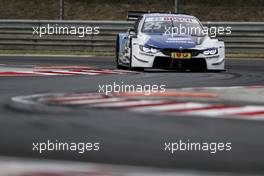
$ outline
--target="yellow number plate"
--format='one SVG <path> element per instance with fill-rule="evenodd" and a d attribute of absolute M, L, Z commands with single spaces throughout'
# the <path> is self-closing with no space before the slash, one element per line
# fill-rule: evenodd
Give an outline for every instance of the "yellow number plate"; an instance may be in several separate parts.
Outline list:
<path fill-rule="evenodd" d="M 171 54 L 171 58 L 174 59 L 190 59 L 191 57 L 191 53 L 182 53 L 172 52 Z"/>

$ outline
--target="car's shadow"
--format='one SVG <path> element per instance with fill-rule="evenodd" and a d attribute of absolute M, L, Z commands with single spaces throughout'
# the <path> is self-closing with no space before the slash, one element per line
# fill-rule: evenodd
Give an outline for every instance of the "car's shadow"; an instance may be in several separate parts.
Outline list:
<path fill-rule="evenodd" d="M 226 70 L 170 70 L 154 69 L 146 69 L 143 71 L 139 71 L 137 72 L 148 73 L 217 73 L 226 72 Z"/>

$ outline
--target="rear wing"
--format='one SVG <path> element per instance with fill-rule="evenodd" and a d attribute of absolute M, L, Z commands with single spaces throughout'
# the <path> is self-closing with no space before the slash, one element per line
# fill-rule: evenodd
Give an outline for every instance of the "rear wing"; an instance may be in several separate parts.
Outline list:
<path fill-rule="evenodd" d="M 128 11 L 127 16 L 127 21 L 135 21 L 141 16 L 144 14 L 150 13 L 150 11 L 146 12 L 140 11 Z"/>
<path fill-rule="evenodd" d="M 180 13 L 164 12 L 159 12 L 143 11 L 128 11 L 127 16 L 127 21 L 135 21 L 141 16 L 144 14 L 152 13 L 167 14 L 180 14 L 185 15 L 189 15 L 191 14 Z"/>

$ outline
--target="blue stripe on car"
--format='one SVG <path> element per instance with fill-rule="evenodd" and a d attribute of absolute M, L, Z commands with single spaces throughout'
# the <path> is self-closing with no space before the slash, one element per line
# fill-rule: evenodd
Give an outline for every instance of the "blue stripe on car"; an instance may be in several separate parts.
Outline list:
<path fill-rule="evenodd" d="M 169 35 L 151 35 L 150 38 L 145 44 L 146 45 L 161 49 L 169 48 L 172 49 L 183 49 L 194 48 L 196 45 L 196 37 L 188 36 L 178 36 L 172 37 Z"/>

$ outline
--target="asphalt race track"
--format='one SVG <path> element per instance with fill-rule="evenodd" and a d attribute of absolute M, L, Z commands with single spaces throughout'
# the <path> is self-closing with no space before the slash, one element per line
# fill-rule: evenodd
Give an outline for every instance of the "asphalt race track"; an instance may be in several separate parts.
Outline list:
<path fill-rule="evenodd" d="M 42 76 L 22 75 L 0 76 L 0 137 L 1 141 L 0 150 L 0 156 L 10 156 L 83 161 L 144 166 L 150 166 L 164 168 L 197 169 L 201 170 L 224 171 L 255 173 L 264 174 L 264 121 L 258 120 L 219 118 L 211 118 L 200 116 L 193 116 L 179 115 L 169 116 L 157 113 L 139 113 L 120 109 L 96 108 L 73 108 L 69 111 L 57 110 L 48 111 L 34 110 L 30 111 L 10 106 L 12 97 L 48 93 L 55 93 L 98 92 L 98 85 L 116 83 L 131 84 L 165 84 L 167 89 L 171 89 L 191 87 L 219 87 L 242 86 L 264 86 L 264 60 L 245 60 L 233 59 L 227 61 L 227 71 L 218 73 L 157 71 L 135 72 L 120 74 L 80 75 L 82 74 Z M 115 70 L 115 62 L 113 58 L 93 57 L 84 58 L 62 57 L 18 57 L 12 56 L 6 57 L 0 56 L 0 68 L 12 67 L 16 68 L 38 66 L 80 66 L 105 70 Z M 32 151 L 32 142 L 40 142 L 49 140 L 55 140 L 75 142 L 88 141 L 101 143 L 100 151 L 94 151 L 81 154 L 65 151 L 40 153 Z M 219 142 L 232 142 L 232 150 L 214 153 L 193 151 L 171 153 L 164 151 L 164 142 L 180 140 Z"/>

